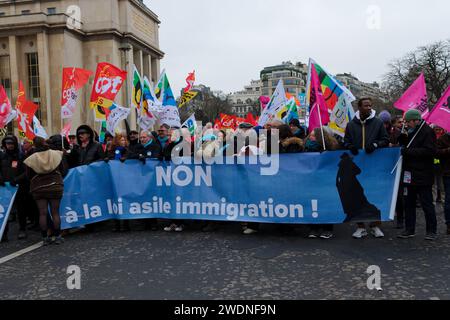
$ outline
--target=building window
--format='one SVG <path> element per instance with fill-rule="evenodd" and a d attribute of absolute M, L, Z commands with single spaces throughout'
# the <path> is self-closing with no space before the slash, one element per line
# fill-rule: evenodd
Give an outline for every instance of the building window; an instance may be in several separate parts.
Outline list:
<path fill-rule="evenodd" d="M 49 15 L 54 14 L 56 14 L 56 8 L 54 7 L 50 7 L 52 8 L 47 8 L 47 12 Z"/>
<path fill-rule="evenodd" d="M 11 95 L 12 91 L 11 84 L 10 63 L 10 57 L 6 55 L 7 56 L 0 56 L 0 83 L 4 88 L 9 99 L 11 102 Z M 12 132 L 12 124 L 11 122 L 8 126 L 8 130 Z"/>
<path fill-rule="evenodd" d="M 31 100 L 38 105 L 40 105 L 40 88 L 39 79 L 40 81 L 39 72 L 39 68 L 38 53 L 28 53 L 27 56 L 28 81 L 28 90 Z M 41 111 L 39 108 L 36 115 L 41 120 Z"/>
<path fill-rule="evenodd" d="M 22 10 L 22 14 L 25 15 L 29 14 L 32 12 L 29 10 Z"/>

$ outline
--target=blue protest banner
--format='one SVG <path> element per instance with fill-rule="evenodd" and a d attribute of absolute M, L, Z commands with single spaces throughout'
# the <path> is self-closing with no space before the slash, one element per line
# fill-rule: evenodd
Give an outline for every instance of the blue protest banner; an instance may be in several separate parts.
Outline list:
<path fill-rule="evenodd" d="M 317 224 L 329 223 L 336 224 L 345 222 L 388 221 L 394 219 L 396 201 L 401 172 L 401 165 L 391 174 L 400 157 L 400 148 L 379 150 L 371 155 L 361 154 L 355 158 L 345 151 L 327 152 L 322 154 L 310 153 L 277 156 L 270 159 L 261 158 L 257 164 L 243 164 L 197 164 L 174 164 L 156 161 L 143 165 L 138 161 L 99 163 L 73 169 L 65 179 L 65 193 L 61 206 L 62 230 L 112 219 L 145 219 L 149 218 L 199 220 L 233 221 L 271 223 Z M 261 175 L 267 165 L 271 166 L 268 175 Z"/>
<path fill-rule="evenodd" d="M 7 182 L 5 187 L 0 187 L 0 239 L 2 238 L 11 210 L 13 205 L 17 190 L 17 188 L 15 187 L 10 186 Z"/>

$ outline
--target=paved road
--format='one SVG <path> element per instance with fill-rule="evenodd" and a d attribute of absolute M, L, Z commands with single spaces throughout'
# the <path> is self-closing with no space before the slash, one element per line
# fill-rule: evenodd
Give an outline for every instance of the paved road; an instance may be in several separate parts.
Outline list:
<path fill-rule="evenodd" d="M 214 233 L 206 234 L 196 230 L 197 225 L 180 234 L 168 234 L 162 231 L 136 231 L 124 234 L 113 234 L 108 224 L 94 234 L 78 233 L 68 236 L 63 246 L 52 246 L 35 250 L 0 265 L 0 299 L 220 299 L 450 299 L 450 237 L 444 235 L 443 217 L 440 212 L 440 239 L 434 243 L 424 242 L 423 237 L 424 232 L 422 223 L 416 239 L 400 241 L 395 238 L 398 232 L 390 222 L 384 225 L 387 236 L 384 240 L 368 239 L 360 241 L 351 239 L 352 227 L 344 225 L 337 227 L 336 238 L 330 241 L 304 239 L 306 229 L 302 227 L 297 228 L 295 234 L 287 236 L 280 233 L 275 226 L 265 225 L 260 234 L 252 236 L 241 236 L 238 224 L 224 225 L 222 229 Z M 371 265 L 378 265 L 382 272 L 382 292 L 368 290 L 366 285 L 368 277 L 366 270 Z M 7 244 L 0 244 L 0 258 L 39 241 L 39 235 L 35 232 L 25 243 L 14 240 Z M 69 291 L 66 286 L 67 268 L 71 265 L 78 265 L 81 269 L 81 290 Z"/>

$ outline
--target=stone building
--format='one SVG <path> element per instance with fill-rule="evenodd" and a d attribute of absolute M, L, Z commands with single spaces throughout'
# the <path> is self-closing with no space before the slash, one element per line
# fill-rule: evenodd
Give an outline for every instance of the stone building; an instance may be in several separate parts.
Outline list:
<path fill-rule="evenodd" d="M 64 67 L 78 67 L 95 71 L 98 62 L 108 62 L 128 71 L 128 78 L 115 100 L 125 106 L 130 105 L 132 67 L 134 63 L 141 73 L 156 83 L 160 70 L 160 60 L 164 55 L 159 46 L 159 18 L 140 0 L 16 0 L 14 1 L 0 1 L 0 80 L 14 104 L 16 100 L 19 80 L 23 81 L 28 98 L 40 106 L 37 114 L 48 133 L 59 133 L 61 128 L 60 108 L 62 79 L 62 71 Z M 74 116 L 73 128 L 85 122 L 94 126 L 93 112 L 89 108 L 90 95 L 94 78 L 91 76 L 90 82 L 80 91 L 77 112 Z M 136 118 L 133 112 L 130 121 L 131 128 L 136 126 Z"/>

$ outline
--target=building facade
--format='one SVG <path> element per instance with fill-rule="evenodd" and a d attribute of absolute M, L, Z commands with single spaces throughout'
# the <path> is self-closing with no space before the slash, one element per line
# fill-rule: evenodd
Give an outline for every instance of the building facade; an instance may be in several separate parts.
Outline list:
<path fill-rule="evenodd" d="M 336 77 L 340 82 L 352 92 L 354 96 L 358 99 L 365 97 L 377 98 L 384 102 L 388 101 L 388 96 L 384 93 L 382 91 L 379 84 L 375 82 L 373 83 L 366 83 L 361 81 L 356 77 L 349 73 L 337 74 Z"/>
<path fill-rule="evenodd" d="M 164 55 L 159 46 L 159 18 L 140 0 L 16 0 L 14 1 L 0 1 L 0 80 L 14 105 L 16 101 L 19 81 L 23 82 L 28 98 L 40 106 L 37 115 L 49 134 L 59 133 L 61 128 L 60 105 L 61 97 L 62 73 L 63 67 L 76 67 L 95 71 L 98 62 L 108 62 L 128 71 L 128 78 L 115 100 L 126 107 L 130 105 L 132 69 L 134 63 L 141 74 L 156 82 L 160 72 L 160 61 Z M 99 125 L 94 123 L 93 111 L 88 107 L 94 78 L 92 76 L 87 85 L 80 91 L 76 113 L 73 120 L 73 132 L 79 124 L 86 123 L 98 129 Z M 136 128 L 136 117 L 133 111 L 129 126 Z"/>
<path fill-rule="evenodd" d="M 276 66 L 267 67 L 262 70 L 260 74 L 262 85 L 262 95 L 267 96 L 271 96 L 273 93 L 279 81 L 282 80 L 286 91 L 287 92 L 297 97 L 300 93 L 304 93 L 306 91 L 306 87 L 308 71 L 308 66 L 299 62 L 295 64 L 288 61 Z"/>
<path fill-rule="evenodd" d="M 244 87 L 244 90 L 234 93 L 229 96 L 229 102 L 233 105 L 232 109 L 235 114 L 240 117 L 244 117 L 250 112 L 254 111 L 255 106 L 259 106 L 259 99 L 261 95 L 261 88 L 262 84 L 261 80 L 252 80 L 250 84 Z"/>

